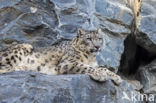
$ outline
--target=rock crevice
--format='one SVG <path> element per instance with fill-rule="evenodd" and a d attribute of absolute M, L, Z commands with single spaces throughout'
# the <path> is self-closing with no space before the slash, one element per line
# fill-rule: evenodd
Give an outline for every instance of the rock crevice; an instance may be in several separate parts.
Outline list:
<path fill-rule="evenodd" d="M 155 0 L 84 0 L 10 0 L 0 0 L 0 50 L 4 49 L 13 44 L 26 42 L 31 44 L 35 47 L 55 45 L 55 43 L 59 43 L 63 40 L 70 40 L 76 36 L 77 29 L 81 28 L 89 30 L 101 28 L 104 42 L 102 50 L 97 57 L 98 64 L 101 66 L 105 66 L 108 68 L 113 68 L 113 71 L 118 72 L 118 70 L 127 76 L 136 75 L 135 79 L 139 80 L 145 88 L 137 86 L 140 91 L 140 87 L 145 93 L 155 93 L 155 73 L 156 35 L 156 23 Z M 111 81 L 107 81 L 104 83 L 98 83 L 91 80 L 86 75 L 52 76 L 28 72 L 11 72 L 13 73 L 1 74 L 0 77 L 0 102 L 5 103 L 22 103 L 132 103 L 132 99 L 127 99 L 121 98 L 126 94 L 131 98 L 131 92 L 138 93 L 133 86 L 125 81 L 119 86 L 114 85 Z M 136 101 L 136 103 L 145 103 L 141 101 Z"/>

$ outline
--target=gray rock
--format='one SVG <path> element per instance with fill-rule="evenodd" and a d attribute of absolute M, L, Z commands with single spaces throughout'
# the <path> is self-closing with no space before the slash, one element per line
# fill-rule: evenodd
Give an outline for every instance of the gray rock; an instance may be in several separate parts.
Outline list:
<path fill-rule="evenodd" d="M 117 71 L 120 63 L 120 59 L 124 49 L 124 45 L 123 44 L 126 37 L 130 32 L 130 26 L 133 20 L 133 14 L 131 10 L 127 7 L 125 2 L 113 0 L 110 1 L 106 0 L 48 0 L 34 0 L 30 1 L 14 0 L 1 0 L 0 3 L 0 50 L 11 45 L 23 42 L 29 43 L 35 46 L 48 46 L 53 44 L 63 38 L 67 39 L 71 39 L 76 36 L 77 28 L 83 27 L 82 28 L 90 30 L 100 28 L 103 30 L 104 45 L 102 51 L 97 58 L 100 66 L 113 67 L 117 73 Z"/>
<path fill-rule="evenodd" d="M 133 21 L 133 14 L 131 9 L 126 5 L 125 1 L 121 0 L 28 0 L 0 0 L 0 50 L 5 48 L 13 44 L 24 42 L 30 43 L 34 46 L 48 46 L 58 42 L 63 39 L 71 39 L 76 36 L 77 28 L 82 28 L 90 30 L 100 28 L 102 29 L 103 33 L 104 44 L 102 50 L 97 57 L 98 65 L 109 67 L 107 68 L 113 67 L 116 73 L 120 64 L 121 58 L 125 48 L 124 42 L 127 37 L 131 32 L 131 25 Z M 13 103 L 133 103 L 142 103 L 142 101 L 134 101 L 130 99 L 133 97 L 133 93 L 139 95 L 139 93 L 134 90 L 133 86 L 124 81 L 120 86 L 114 85 L 111 81 L 107 81 L 104 83 L 98 83 L 90 79 L 88 76 L 84 75 L 50 76 L 37 73 L 23 72 L 12 72 L 14 73 L 0 74 L 0 103 L 10 103 L 10 101 Z M 142 16 L 138 30 L 140 30 L 136 37 L 138 44 L 150 52 L 155 53 L 156 48 L 155 47 L 156 40 L 155 35 L 155 10 L 154 0 L 150 0 L 150 2 L 145 1 L 143 1 L 143 5 L 141 14 Z M 128 49 L 132 46 L 132 50 L 127 50 L 127 54 L 131 54 L 131 58 L 130 55 L 126 55 L 126 63 L 134 62 L 135 56 L 135 52 L 131 53 L 131 51 L 135 50 L 136 46 L 130 45 Z M 123 98 L 126 94 L 129 98 L 127 99 Z M 138 90 L 142 87 L 139 86 L 135 86 Z M 125 69 L 130 65 L 126 64 Z M 142 73 L 142 78 L 146 78 Z M 147 85 L 145 90 L 149 88 Z M 148 78 L 153 78 L 149 76 Z M 152 85 L 150 87 L 153 87 L 153 83 Z M 148 83 L 147 81 L 144 82 Z"/>
<path fill-rule="evenodd" d="M 139 24 L 137 25 L 139 25 L 138 28 L 139 34 L 138 32 L 136 36 L 137 44 L 138 44 L 144 48 L 148 51 L 152 53 L 155 53 L 156 55 L 156 13 L 155 9 L 156 11 L 156 6 L 154 5 L 156 2 L 155 0 L 143 0 L 140 16 Z"/>
<path fill-rule="evenodd" d="M 143 84 L 144 88 L 143 88 L 145 93 L 151 93 L 156 94 L 156 60 L 153 61 L 149 64 L 145 66 L 141 66 L 139 69 L 138 73 L 138 77 L 137 77 L 141 82 Z"/>
<path fill-rule="evenodd" d="M 1 74 L 0 77 L 0 103 L 132 103 L 133 101 L 132 100 L 134 99 L 131 99 L 132 94 L 140 95 L 131 87 L 133 86 L 129 84 L 124 81 L 123 82 L 120 86 L 113 85 L 115 84 L 110 81 L 107 81 L 103 83 L 99 83 L 92 80 L 86 75 L 65 75 L 53 76 L 36 73 L 30 72 L 11 72 L 13 73 Z M 125 99 L 123 98 L 126 94 L 130 99 Z M 133 102 L 135 103 L 142 103 L 144 102 L 138 101 Z"/>
<path fill-rule="evenodd" d="M 95 25 L 99 25 L 97 26 L 103 29 L 104 39 L 104 45 L 102 51 L 99 55 L 99 58 L 97 59 L 99 63 L 99 65 L 103 66 L 112 67 L 116 70 L 115 71 L 116 73 L 120 64 L 121 56 L 124 50 L 124 41 L 128 34 L 129 35 L 131 33 L 130 26 L 133 20 L 133 14 L 130 8 L 126 7 L 126 5 L 124 2 L 113 0 L 96 0 L 95 10 L 96 10 L 94 22 L 95 22 Z"/>
<path fill-rule="evenodd" d="M 57 16 L 54 9 L 54 5 L 53 3 L 48 1 L 49 0 L 44 1 L 36 0 L 30 1 L 12 0 L 11 1 L 3 0 L 1 4 L 0 2 L 0 35 L 1 47 L 5 47 L 14 43 L 27 42 L 34 45 L 35 46 L 47 46 L 53 44 L 57 39 L 58 32 L 53 28 L 58 25 L 58 21 Z"/>

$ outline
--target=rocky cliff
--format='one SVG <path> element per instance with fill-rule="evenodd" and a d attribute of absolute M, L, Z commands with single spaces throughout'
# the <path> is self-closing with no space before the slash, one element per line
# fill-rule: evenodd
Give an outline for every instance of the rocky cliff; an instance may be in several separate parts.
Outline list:
<path fill-rule="evenodd" d="M 0 75 L 0 103 L 147 103 L 145 102 L 154 103 L 156 100 L 156 95 L 155 97 L 155 101 L 146 100 L 139 100 L 137 97 L 133 98 L 134 95 L 139 96 L 143 94 L 148 94 L 148 96 L 156 94 L 156 60 L 156 10 L 156 0 L 0 0 L 0 50 L 4 49 L 13 44 L 21 43 L 25 42 L 37 47 L 42 46 L 48 46 L 59 42 L 63 40 L 71 39 L 76 36 L 76 32 L 79 27 L 89 30 L 100 28 L 102 29 L 104 44 L 101 53 L 96 57 L 99 65 L 107 67 L 117 73 L 117 72 L 126 80 L 119 86 L 114 85 L 111 81 L 107 81 L 104 83 L 98 83 L 89 79 L 89 77 L 85 75 L 72 75 L 50 76 L 37 73 L 27 72 L 14 72 Z"/>

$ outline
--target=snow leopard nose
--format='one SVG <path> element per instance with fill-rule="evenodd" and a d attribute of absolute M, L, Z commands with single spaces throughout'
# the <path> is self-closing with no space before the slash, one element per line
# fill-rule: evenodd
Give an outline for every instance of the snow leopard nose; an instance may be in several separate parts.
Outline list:
<path fill-rule="evenodd" d="M 100 46 L 95 46 L 95 47 L 98 51 L 100 48 Z"/>

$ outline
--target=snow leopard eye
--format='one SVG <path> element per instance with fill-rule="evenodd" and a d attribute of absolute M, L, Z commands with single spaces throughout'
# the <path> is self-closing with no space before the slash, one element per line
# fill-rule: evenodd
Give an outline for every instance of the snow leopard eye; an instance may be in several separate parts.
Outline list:
<path fill-rule="evenodd" d="M 91 38 L 86 38 L 87 40 L 91 40 Z"/>

